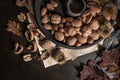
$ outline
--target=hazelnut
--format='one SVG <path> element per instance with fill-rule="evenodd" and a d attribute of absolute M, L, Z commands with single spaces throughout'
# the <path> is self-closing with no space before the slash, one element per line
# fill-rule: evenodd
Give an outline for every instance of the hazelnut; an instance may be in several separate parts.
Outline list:
<path fill-rule="evenodd" d="M 51 16 L 51 23 L 54 24 L 59 24 L 61 21 L 61 16 L 56 14 L 55 14 Z"/>
<path fill-rule="evenodd" d="M 20 54 L 23 50 L 24 49 L 23 46 L 17 43 L 15 43 L 14 46 L 14 51 L 13 49 L 14 54 Z"/>
<path fill-rule="evenodd" d="M 45 7 L 41 9 L 41 16 L 43 16 L 47 13 L 47 9 Z"/>
<path fill-rule="evenodd" d="M 52 30 L 52 26 L 49 24 L 43 24 L 44 29 L 48 30 Z"/>
<path fill-rule="evenodd" d="M 51 3 L 53 7 L 58 7 L 58 3 L 56 1 L 52 0 L 49 2 Z"/>
<path fill-rule="evenodd" d="M 55 32 L 55 38 L 59 41 L 63 41 L 64 39 L 64 34 L 60 32 Z"/>
<path fill-rule="evenodd" d="M 89 44 L 93 44 L 94 41 L 90 36 L 87 41 L 88 43 Z"/>
<path fill-rule="evenodd" d="M 73 20 L 72 22 L 72 26 L 77 27 L 81 27 L 82 25 L 82 20 Z"/>
<path fill-rule="evenodd" d="M 51 11 L 53 11 L 55 9 L 53 5 L 49 3 L 47 3 L 46 6 L 47 9 Z"/>
<path fill-rule="evenodd" d="M 34 42 L 30 43 L 30 45 L 26 48 L 32 52 L 36 52 L 37 50 L 37 46 L 36 42 Z"/>
<path fill-rule="evenodd" d="M 31 54 L 27 54 L 23 55 L 23 59 L 26 63 L 27 62 L 32 60 L 32 58 Z"/>
<path fill-rule="evenodd" d="M 94 19 L 91 21 L 90 27 L 94 30 L 98 30 L 100 25 L 99 24 L 98 20 Z"/>
<path fill-rule="evenodd" d="M 51 41 L 49 40 L 45 40 L 47 39 L 40 41 L 39 43 L 41 47 L 47 50 L 48 49 L 51 47 Z"/>
<path fill-rule="evenodd" d="M 47 14 L 43 16 L 41 22 L 44 23 L 44 24 L 49 22 L 49 16 Z"/>
<path fill-rule="evenodd" d="M 80 44 L 85 44 L 87 41 L 87 37 L 81 36 L 82 35 L 77 35 L 78 42 L 82 43 Z"/>
<path fill-rule="evenodd" d="M 100 36 L 98 32 L 95 31 L 94 30 L 90 36 L 93 40 L 95 40 L 99 39 Z"/>
<path fill-rule="evenodd" d="M 75 37 L 68 37 L 67 42 L 68 45 L 70 46 L 74 46 L 77 41 L 77 38 Z"/>

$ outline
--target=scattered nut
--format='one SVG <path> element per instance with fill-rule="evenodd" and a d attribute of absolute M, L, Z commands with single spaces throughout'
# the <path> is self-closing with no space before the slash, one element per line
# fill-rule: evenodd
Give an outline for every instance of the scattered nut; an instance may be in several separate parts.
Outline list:
<path fill-rule="evenodd" d="M 26 19 L 26 15 L 25 14 L 21 12 L 21 13 L 17 15 L 18 20 L 22 22 L 24 22 Z"/>
<path fill-rule="evenodd" d="M 20 54 L 23 50 L 24 49 L 23 46 L 17 43 L 15 43 L 14 46 L 14 51 L 13 49 L 14 54 Z"/>
<path fill-rule="evenodd" d="M 31 54 L 27 54 L 23 55 L 23 59 L 26 63 L 27 62 L 32 60 L 32 58 Z"/>
<path fill-rule="evenodd" d="M 69 37 L 67 40 L 67 44 L 70 46 L 74 46 L 77 40 L 77 38 L 75 37 Z"/>
<path fill-rule="evenodd" d="M 63 41 L 64 39 L 64 34 L 60 32 L 55 32 L 55 38 L 59 41 Z"/>
<path fill-rule="evenodd" d="M 61 16 L 56 14 L 55 14 L 51 16 L 51 23 L 54 24 L 59 24 L 61 21 Z"/>
<path fill-rule="evenodd" d="M 29 42 L 30 41 L 34 40 L 34 35 L 32 31 L 31 30 L 27 30 L 25 33 L 26 38 Z"/>
<path fill-rule="evenodd" d="M 35 30 L 36 28 L 35 24 L 31 23 L 32 24 L 28 24 L 27 27 L 29 30 Z"/>
<path fill-rule="evenodd" d="M 52 26 L 49 24 L 43 24 L 43 27 L 47 30 L 52 30 Z"/>
<path fill-rule="evenodd" d="M 48 3 L 47 2 L 46 7 L 47 9 L 51 11 L 53 11 L 55 9 L 52 4 Z"/>
<path fill-rule="evenodd" d="M 26 48 L 32 52 L 37 52 L 37 46 L 36 42 L 33 42 Z"/>
<path fill-rule="evenodd" d="M 43 16 L 47 13 L 47 9 L 45 7 L 41 9 L 41 16 Z"/>

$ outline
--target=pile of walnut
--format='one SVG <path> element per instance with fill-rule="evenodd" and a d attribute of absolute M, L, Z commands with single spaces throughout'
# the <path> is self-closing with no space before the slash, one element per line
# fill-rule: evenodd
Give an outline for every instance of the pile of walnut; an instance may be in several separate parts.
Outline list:
<path fill-rule="evenodd" d="M 52 0 L 49 1 L 49 2 L 45 4 L 41 10 L 41 17 L 42 17 L 41 21 L 44 28 L 46 30 L 50 31 L 50 32 L 57 40 L 70 46 L 74 46 L 79 47 L 83 45 L 84 44 L 93 44 L 95 40 L 97 40 L 101 37 L 105 38 L 109 36 L 111 31 L 112 27 L 110 20 L 115 20 L 116 16 L 117 9 L 115 3 L 109 0 L 87 0 L 87 8 L 83 13 L 82 15 L 75 18 L 71 17 L 63 17 L 59 14 L 56 14 L 55 12 L 56 7 L 60 6 L 59 5 L 56 1 Z M 55 14 L 53 14 L 54 12 Z"/>

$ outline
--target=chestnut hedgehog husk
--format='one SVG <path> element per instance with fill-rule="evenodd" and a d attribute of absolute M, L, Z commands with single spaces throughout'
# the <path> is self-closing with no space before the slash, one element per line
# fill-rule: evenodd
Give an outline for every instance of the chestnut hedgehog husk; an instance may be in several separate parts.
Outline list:
<path fill-rule="evenodd" d="M 60 64 L 65 64 L 66 60 L 66 58 L 64 54 L 60 49 L 61 48 L 56 48 L 52 50 L 51 55 L 55 61 L 56 61 Z"/>

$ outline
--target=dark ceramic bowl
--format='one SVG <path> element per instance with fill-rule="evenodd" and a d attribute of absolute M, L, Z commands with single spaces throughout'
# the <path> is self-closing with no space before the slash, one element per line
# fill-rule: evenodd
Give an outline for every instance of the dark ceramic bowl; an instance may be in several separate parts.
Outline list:
<path fill-rule="evenodd" d="M 67 8 L 68 12 L 69 15 L 74 17 L 79 16 L 84 12 L 86 8 L 86 4 L 85 0 L 68 0 L 67 4 Z"/>
<path fill-rule="evenodd" d="M 97 40 L 92 44 L 91 45 L 87 44 L 85 44 L 79 47 L 73 46 L 69 46 L 66 44 L 55 39 L 53 35 L 51 35 L 51 33 L 43 28 L 42 25 L 41 20 L 40 11 L 42 7 L 47 0 L 35 0 L 34 8 L 35 14 L 35 18 L 39 28 L 46 37 L 54 43 L 59 46 L 71 49 L 82 49 L 90 47 L 97 44 L 104 39 L 101 38 Z M 64 12 L 62 11 L 64 11 L 61 5 L 62 5 L 60 1 L 63 1 L 61 0 L 57 0 L 57 3 L 58 1 L 60 5 L 58 7 L 55 11 L 57 11 L 55 12 L 61 14 L 61 16 L 65 16 L 63 14 Z"/>

